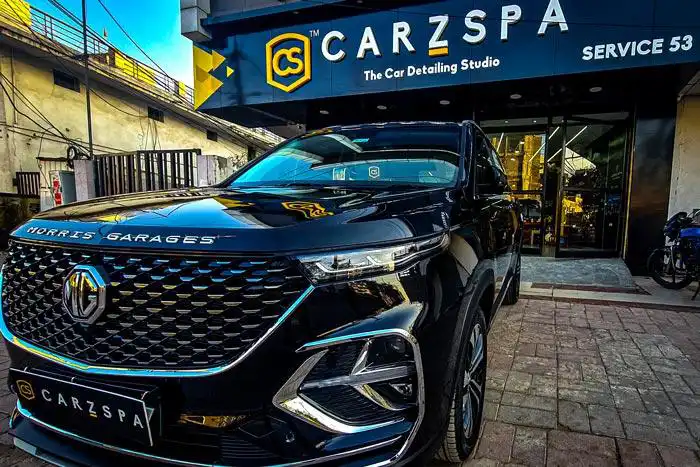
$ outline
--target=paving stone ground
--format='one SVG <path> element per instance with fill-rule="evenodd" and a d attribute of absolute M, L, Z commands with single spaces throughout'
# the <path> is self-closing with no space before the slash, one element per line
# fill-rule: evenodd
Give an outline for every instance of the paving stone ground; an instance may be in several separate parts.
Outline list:
<path fill-rule="evenodd" d="M 464 466 L 621 466 L 628 467 L 667 466 L 700 467 L 700 314 L 636 308 L 535 300 L 523 300 L 516 305 L 502 309 L 489 336 L 489 357 L 485 420 L 482 435 L 474 455 Z"/>
<path fill-rule="evenodd" d="M 489 466 L 547 466 L 700 467 L 700 314 L 613 306 L 587 305 L 560 301 L 522 300 L 517 305 L 501 309 L 489 337 L 488 384 L 483 432 L 473 458 L 464 463 L 464 467 Z M 18 465 L 24 467 L 46 465 L 25 456 L 13 447 L 7 432 L 7 419 L 14 402 L 6 387 L 6 378 L 1 376 L 0 384 L 0 466 Z M 4 348 L 0 352 L 0 370 L 4 373 L 9 364 Z"/>
<path fill-rule="evenodd" d="M 572 258 L 555 258 L 544 256 L 522 256 L 522 282 L 531 282 L 561 284 L 592 285 L 606 287 L 622 287 L 635 288 L 635 282 L 623 260 L 619 258 L 588 258 L 584 259 Z"/>

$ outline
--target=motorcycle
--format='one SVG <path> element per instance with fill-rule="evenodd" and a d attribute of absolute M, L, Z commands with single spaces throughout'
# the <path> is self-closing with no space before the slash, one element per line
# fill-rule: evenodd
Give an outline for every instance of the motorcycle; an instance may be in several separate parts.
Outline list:
<path fill-rule="evenodd" d="M 685 288 L 692 283 L 695 279 L 700 277 L 700 225 L 695 224 L 693 218 L 688 216 L 687 212 L 679 212 L 670 218 L 664 226 L 663 233 L 669 240 L 665 247 L 654 250 L 647 260 L 647 268 L 650 275 L 658 284 L 666 288 L 677 290 Z M 693 301 L 700 291 L 700 284 L 693 297 Z"/>

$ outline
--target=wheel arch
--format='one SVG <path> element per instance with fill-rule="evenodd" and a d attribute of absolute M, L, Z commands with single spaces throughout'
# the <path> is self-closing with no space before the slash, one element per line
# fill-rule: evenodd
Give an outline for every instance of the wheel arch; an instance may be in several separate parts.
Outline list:
<path fill-rule="evenodd" d="M 415 442 L 416 446 L 422 446 L 408 455 L 407 462 L 418 457 L 427 460 L 439 449 L 443 434 L 447 429 L 448 415 L 455 382 L 454 370 L 467 323 L 477 308 L 481 307 L 485 317 L 488 333 L 488 318 L 493 304 L 495 285 L 495 272 L 493 262 L 489 260 L 481 260 L 474 268 L 465 286 L 458 308 L 451 319 L 443 315 L 446 326 L 440 326 L 441 332 L 446 333 L 448 328 L 452 331 L 448 339 L 445 334 L 433 337 L 422 350 L 425 352 L 424 367 L 427 381 L 432 381 L 426 387 L 427 401 L 433 409 L 427 412 Z M 434 353 L 437 347 L 441 348 L 439 354 Z"/>

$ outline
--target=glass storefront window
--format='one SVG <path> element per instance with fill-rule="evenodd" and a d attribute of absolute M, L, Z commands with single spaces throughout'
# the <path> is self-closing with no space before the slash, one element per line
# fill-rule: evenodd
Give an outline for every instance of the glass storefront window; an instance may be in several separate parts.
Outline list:
<path fill-rule="evenodd" d="M 626 142 L 626 129 L 623 124 L 575 124 L 567 126 L 567 133 L 569 137 L 564 160 L 564 186 L 594 189 L 621 189 L 624 183 L 624 169 Z"/>
<path fill-rule="evenodd" d="M 546 132 L 522 132 L 493 134 L 489 135 L 492 145 L 497 151 L 506 172 L 512 191 L 541 191 L 543 186 L 545 146 L 546 138 Z"/>
<path fill-rule="evenodd" d="M 552 257 L 556 255 L 557 247 L 557 217 L 558 206 L 557 201 L 561 170 L 561 150 L 565 133 L 563 119 L 562 117 L 553 117 L 548 135 L 548 143 L 546 149 L 545 161 L 546 177 L 543 208 L 543 229 L 544 233 L 542 255 Z"/>
<path fill-rule="evenodd" d="M 564 251 L 586 250 L 618 251 L 620 246 L 623 211 L 622 201 L 625 182 L 625 166 L 627 150 L 627 125 L 625 120 L 601 121 L 583 118 L 575 118 L 566 123 L 566 147 L 560 150 L 564 155 L 563 165 L 560 222 L 560 249 Z"/>

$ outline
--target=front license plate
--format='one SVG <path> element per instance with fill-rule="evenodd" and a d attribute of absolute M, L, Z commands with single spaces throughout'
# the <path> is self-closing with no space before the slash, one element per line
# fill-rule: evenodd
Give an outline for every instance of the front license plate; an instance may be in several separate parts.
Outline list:
<path fill-rule="evenodd" d="M 147 407 L 147 392 L 142 392 L 139 398 L 139 391 L 130 391 L 124 388 L 114 388 L 123 392 L 130 392 L 129 396 L 109 389 L 88 386 L 85 382 L 74 382 L 26 370 L 21 370 L 10 368 L 10 377 L 16 388 L 21 405 L 31 412 L 33 416 L 46 423 L 93 440 L 118 443 L 135 443 L 149 446 L 153 445 L 152 426 L 155 426 L 154 406 Z"/>

